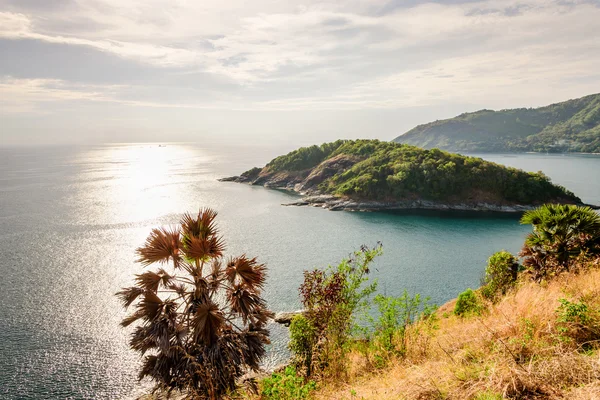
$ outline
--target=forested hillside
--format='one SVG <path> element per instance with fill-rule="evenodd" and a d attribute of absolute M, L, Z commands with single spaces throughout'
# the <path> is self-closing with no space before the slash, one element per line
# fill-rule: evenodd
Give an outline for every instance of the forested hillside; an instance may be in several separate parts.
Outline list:
<path fill-rule="evenodd" d="M 497 204 L 522 204 L 527 205 L 554 202 L 580 203 L 579 199 L 563 187 L 555 185 L 542 173 L 531 173 L 489 162 L 479 158 L 468 157 L 435 149 L 426 150 L 413 146 L 375 140 L 339 141 L 299 149 L 274 159 L 263 168 L 251 169 L 233 180 L 271 187 L 292 189 L 299 192 L 315 194 L 328 194 L 357 199 L 388 201 L 422 199 L 452 203 L 487 202 Z"/>
<path fill-rule="evenodd" d="M 441 120 L 418 126 L 393 140 L 396 142 L 410 144 L 426 148 L 438 148 L 451 151 L 494 152 L 522 152 L 526 151 L 543 152 L 571 152 L 600 153 L 600 93 L 539 108 L 528 108 L 510 109 L 498 111 L 486 110 L 463 114 L 451 119 Z"/>

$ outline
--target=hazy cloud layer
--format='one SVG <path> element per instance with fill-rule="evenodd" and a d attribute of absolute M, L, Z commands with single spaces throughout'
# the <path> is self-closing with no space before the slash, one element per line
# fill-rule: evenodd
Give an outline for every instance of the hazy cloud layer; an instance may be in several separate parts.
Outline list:
<path fill-rule="evenodd" d="M 70 127 L 62 121 L 75 114 L 93 124 L 119 109 L 122 132 L 139 129 L 139 114 L 144 111 L 159 126 L 167 126 L 175 113 L 184 113 L 190 124 L 203 124 L 187 114 L 194 111 L 225 116 L 221 125 L 214 123 L 209 132 L 244 130 L 247 136 L 305 135 L 307 128 L 319 133 L 318 123 L 332 123 L 323 140 L 342 135 L 389 138 L 421 122 L 446 116 L 460 105 L 464 111 L 487 107 L 536 106 L 600 91 L 600 1 L 530 0 L 444 1 L 372 0 L 284 2 L 273 0 L 242 1 L 74 0 L 0 0 L 0 115 L 4 120 L 2 138 L 5 143 L 16 143 L 24 137 L 22 130 L 34 137 L 42 137 L 28 119 L 43 116 L 49 121 L 44 132 L 61 132 Z M 362 124 L 336 123 L 336 118 L 359 110 L 364 119 Z M 253 125 L 238 112 L 252 112 L 274 123 Z M 283 111 L 296 113 L 292 124 L 281 118 Z M 210 133 L 190 130 L 189 140 Z M 49 141 L 61 140 L 57 133 L 44 134 Z M 380 118 L 395 111 L 404 118 Z M 330 114 L 323 119 L 314 119 L 314 112 Z M 90 133 L 90 141 L 108 138 Z M 298 127 L 303 118 L 311 121 Z M 406 112 L 419 107 L 419 113 Z"/>

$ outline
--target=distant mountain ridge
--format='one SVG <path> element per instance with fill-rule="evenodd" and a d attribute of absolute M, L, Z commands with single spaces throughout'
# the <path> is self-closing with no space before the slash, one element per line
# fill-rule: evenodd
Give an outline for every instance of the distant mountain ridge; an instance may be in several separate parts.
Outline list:
<path fill-rule="evenodd" d="M 420 125 L 394 139 L 395 142 L 409 144 L 429 149 L 434 148 L 457 152 L 465 151 L 470 152 L 569 152 L 600 153 L 600 93 L 538 108 L 529 108 L 507 109 L 498 111 L 482 110 L 470 113 L 464 113 L 456 117 Z"/>

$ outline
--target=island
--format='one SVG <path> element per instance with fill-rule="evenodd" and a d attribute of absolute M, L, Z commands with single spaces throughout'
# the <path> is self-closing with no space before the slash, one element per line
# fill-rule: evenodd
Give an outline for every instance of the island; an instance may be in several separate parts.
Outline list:
<path fill-rule="evenodd" d="M 252 168 L 238 176 L 220 179 L 221 181 L 242 183 L 292 191 L 303 196 L 300 200 L 286 204 L 300 206 L 312 205 L 332 210 L 367 211 L 414 209 L 515 212 L 523 212 L 545 203 L 582 204 L 581 200 L 566 188 L 554 184 L 541 172 L 533 173 L 507 167 L 478 158 L 460 155 L 436 149 L 427 150 L 410 145 L 376 140 L 340 140 L 330 143 L 300 148 L 270 161 L 264 168 Z"/>
<path fill-rule="evenodd" d="M 425 148 L 438 148 L 449 151 L 462 152 L 503 152 L 600 153 L 600 93 L 539 108 L 527 108 L 509 109 L 497 111 L 485 110 L 469 113 L 464 113 L 456 117 L 420 125 L 393 140 L 399 143 L 410 144 Z"/>

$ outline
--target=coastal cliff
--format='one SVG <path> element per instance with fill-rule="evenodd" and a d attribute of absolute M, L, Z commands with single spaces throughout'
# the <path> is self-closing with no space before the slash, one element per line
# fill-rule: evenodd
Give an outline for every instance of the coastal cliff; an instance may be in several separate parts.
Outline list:
<path fill-rule="evenodd" d="M 288 190 L 302 195 L 303 199 L 284 205 L 305 206 L 310 205 L 333 210 L 364 211 L 415 209 L 512 212 L 524 212 L 544 203 L 582 204 L 580 199 L 564 187 L 551 183 L 550 179 L 541 172 L 531 173 L 489 162 L 482 159 L 450 153 L 436 149 L 427 150 L 409 145 L 373 140 L 339 140 L 332 143 L 302 148 L 276 158 L 262 168 L 253 168 L 240 175 L 221 179 L 225 182 L 235 182 L 263 186 L 267 188 Z"/>

